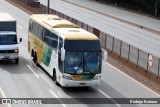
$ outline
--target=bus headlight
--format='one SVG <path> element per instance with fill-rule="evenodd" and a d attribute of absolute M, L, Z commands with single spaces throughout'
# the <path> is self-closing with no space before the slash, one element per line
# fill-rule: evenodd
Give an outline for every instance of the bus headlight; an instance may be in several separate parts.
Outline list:
<path fill-rule="evenodd" d="M 92 79 L 95 80 L 97 80 L 101 78 L 101 76 L 96 76 Z"/>
<path fill-rule="evenodd" d="M 63 75 L 64 80 L 65 79 L 71 80 L 73 79 L 69 76 L 67 76 Z"/>
<path fill-rule="evenodd" d="M 18 53 L 18 49 L 15 49 L 14 52 L 17 53 Z"/>

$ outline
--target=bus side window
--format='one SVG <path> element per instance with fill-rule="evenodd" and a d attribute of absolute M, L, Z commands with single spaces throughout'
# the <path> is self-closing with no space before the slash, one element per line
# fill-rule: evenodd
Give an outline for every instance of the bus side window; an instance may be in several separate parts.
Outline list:
<path fill-rule="evenodd" d="M 38 24 L 38 38 L 41 39 L 42 39 L 43 35 L 43 27 Z"/>
<path fill-rule="evenodd" d="M 30 20 L 29 27 L 29 32 L 32 32 L 32 20 Z"/>
<path fill-rule="evenodd" d="M 60 36 L 59 39 L 59 49 L 58 49 L 60 53 L 62 46 L 63 48 L 63 40 Z"/>
<path fill-rule="evenodd" d="M 44 41 L 44 40 L 45 28 L 43 26 L 41 34 L 42 35 L 41 40 Z"/>
<path fill-rule="evenodd" d="M 56 34 L 52 33 L 50 34 L 52 35 L 50 35 L 52 39 L 52 46 L 55 51 L 57 51 L 58 45 L 58 36 Z"/>
<path fill-rule="evenodd" d="M 32 33 L 37 37 L 39 37 L 39 33 L 38 29 L 39 31 L 39 26 L 36 22 L 32 22 L 33 27 L 32 25 L 33 30 L 32 28 Z"/>
<path fill-rule="evenodd" d="M 63 66 L 64 66 L 62 61 L 61 60 L 61 49 L 63 46 L 63 40 L 60 36 L 59 38 L 59 42 L 58 55 L 58 63 L 60 72 L 63 72 Z"/>
<path fill-rule="evenodd" d="M 46 29 L 45 28 L 44 38 L 43 36 L 43 41 L 48 45 L 53 48 L 53 50 L 57 52 L 58 42 L 58 36 L 55 34 Z"/>
<path fill-rule="evenodd" d="M 44 31 L 43 41 L 45 42 L 45 43 L 49 45 L 48 42 L 48 38 L 49 32 L 46 28 Z"/>
<path fill-rule="evenodd" d="M 32 34 L 36 36 L 35 31 L 36 29 L 35 22 L 32 22 Z"/>

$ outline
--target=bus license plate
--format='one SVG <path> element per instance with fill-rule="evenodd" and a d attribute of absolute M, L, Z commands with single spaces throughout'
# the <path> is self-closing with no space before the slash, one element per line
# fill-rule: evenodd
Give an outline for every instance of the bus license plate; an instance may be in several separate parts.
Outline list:
<path fill-rule="evenodd" d="M 79 85 L 86 85 L 86 83 L 79 83 Z"/>
<path fill-rule="evenodd" d="M 81 75 L 72 75 L 73 80 L 79 80 L 83 77 Z"/>

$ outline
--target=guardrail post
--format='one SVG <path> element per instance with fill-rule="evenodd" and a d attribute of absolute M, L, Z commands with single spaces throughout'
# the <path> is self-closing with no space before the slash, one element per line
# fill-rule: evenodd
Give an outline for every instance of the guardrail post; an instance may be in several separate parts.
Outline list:
<path fill-rule="evenodd" d="M 105 36 L 105 47 L 106 47 L 107 35 L 106 33 Z"/>
<path fill-rule="evenodd" d="M 93 28 L 93 34 L 95 34 L 99 39 L 100 37 L 100 30 L 99 30 L 95 28 Z"/>
<path fill-rule="evenodd" d="M 42 5 L 40 5 L 40 13 L 42 13 Z"/>
<path fill-rule="evenodd" d="M 149 62 L 147 58 L 147 72 L 148 70 Z M 149 57 L 149 52 L 148 54 L 148 59 Z"/>
<path fill-rule="evenodd" d="M 118 57 L 121 57 L 122 45 L 122 40 L 120 43 L 120 56 Z"/>
<path fill-rule="evenodd" d="M 129 49 L 128 54 L 128 58 L 127 63 L 129 61 L 130 51 L 130 43 L 129 45 Z"/>
<path fill-rule="evenodd" d="M 138 51 L 137 63 L 136 68 L 138 66 L 139 58 L 139 48 Z"/>
<path fill-rule="evenodd" d="M 88 24 L 87 26 L 87 32 L 88 30 Z"/>
<path fill-rule="evenodd" d="M 50 4 L 50 0 L 48 0 L 47 10 L 47 14 L 49 14 Z"/>
<path fill-rule="evenodd" d="M 84 26 L 83 21 L 81 24 L 81 28 L 83 28 L 83 24 Z"/>
<path fill-rule="evenodd" d="M 112 48 L 111 54 L 113 52 L 114 46 L 114 42 L 115 38 L 113 36 Z"/>
<path fill-rule="evenodd" d="M 158 75 L 159 77 L 160 67 L 160 58 L 158 61 Z"/>

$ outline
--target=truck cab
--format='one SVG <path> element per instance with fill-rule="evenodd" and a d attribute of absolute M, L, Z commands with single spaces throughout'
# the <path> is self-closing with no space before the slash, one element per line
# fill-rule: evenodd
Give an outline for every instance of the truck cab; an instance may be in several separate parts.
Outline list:
<path fill-rule="evenodd" d="M 15 60 L 15 63 L 18 64 L 19 62 L 19 44 L 17 40 L 16 24 L 16 20 L 9 15 L 10 14 L 4 13 L 0 13 L 0 60 Z M 22 39 L 21 37 L 19 41 L 20 41 L 21 43 Z"/>

